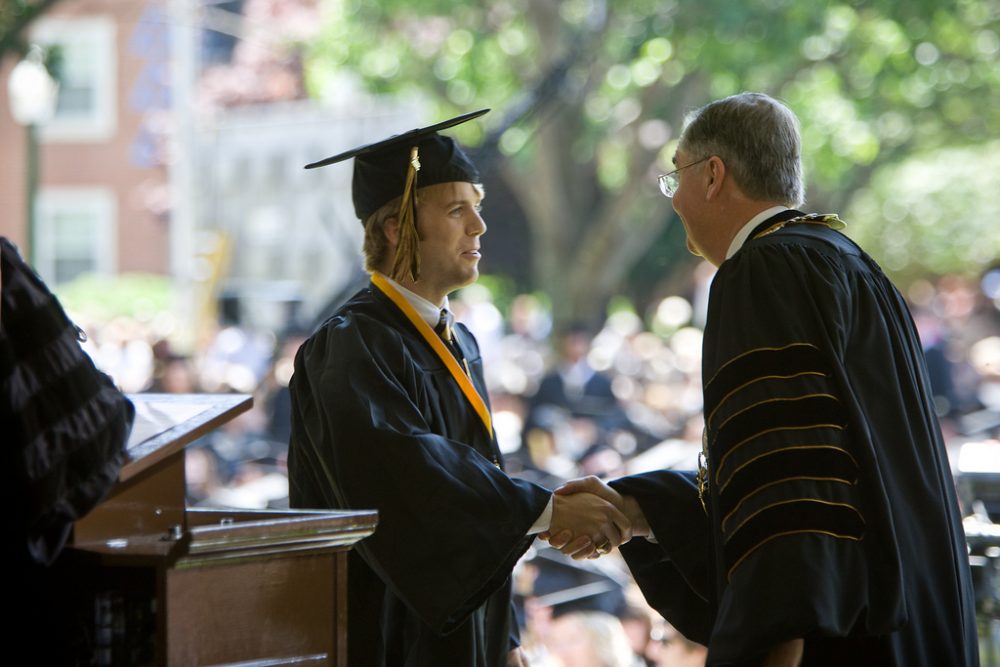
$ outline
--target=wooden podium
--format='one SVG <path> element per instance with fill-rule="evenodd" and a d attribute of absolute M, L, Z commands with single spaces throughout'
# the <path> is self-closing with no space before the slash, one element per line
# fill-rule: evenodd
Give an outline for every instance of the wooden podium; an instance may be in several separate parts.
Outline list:
<path fill-rule="evenodd" d="M 251 407 L 252 399 L 244 395 L 184 395 L 142 394 L 129 396 L 136 406 L 136 422 L 118 483 L 102 504 L 75 523 L 72 544 L 66 551 L 83 609 L 93 609 L 95 665 L 346 665 L 346 623 L 347 550 L 375 530 L 376 511 L 235 510 L 187 508 L 185 502 L 184 446 Z"/>

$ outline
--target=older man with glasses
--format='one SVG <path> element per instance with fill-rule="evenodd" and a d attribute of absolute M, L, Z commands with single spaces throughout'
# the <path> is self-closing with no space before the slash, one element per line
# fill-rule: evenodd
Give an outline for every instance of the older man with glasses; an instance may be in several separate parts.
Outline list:
<path fill-rule="evenodd" d="M 976 627 L 967 552 L 949 465 L 934 409 L 920 342 L 902 296 L 864 251 L 838 231 L 844 224 L 834 215 L 807 214 L 797 209 L 804 198 L 798 121 L 788 108 L 766 95 L 745 93 L 711 103 L 690 115 L 673 160 L 678 168 L 658 179 L 685 226 L 688 247 L 718 267 L 711 290 L 703 353 L 705 433 L 702 469 L 689 473 L 664 471 L 624 478 L 606 486 L 593 478 L 572 482 L 558 492 L 596 491 L 625 511 L 638 537 L 620 548 L 649 602 L 686 636 L 708 646 L 708 665 L 864 665 L 925 667 L 978 665 Z M 569 538 L 557 534 L 551 542 L 558 546 Z"/>

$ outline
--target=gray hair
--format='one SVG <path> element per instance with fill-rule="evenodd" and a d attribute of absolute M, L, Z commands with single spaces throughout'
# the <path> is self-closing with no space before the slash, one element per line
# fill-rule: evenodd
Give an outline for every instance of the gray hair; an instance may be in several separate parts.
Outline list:
<path fill-rule="evenodd" d="M 722 159 L 737 184 L 747 196 L 755 200 L 781 202 L 791 207 L 798 207 L 804 201 L 799 124 L 793 112 L 780 102 L 764 94 L 745 92 L 710 103 L 690 113 L 686 119 L 679 146 L 693 161 L 714 155 Z"/>

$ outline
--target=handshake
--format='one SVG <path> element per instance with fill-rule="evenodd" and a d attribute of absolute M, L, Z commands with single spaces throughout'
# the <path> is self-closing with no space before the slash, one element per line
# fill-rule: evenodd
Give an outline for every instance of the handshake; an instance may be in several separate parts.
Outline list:
<path fill-rule="evenodd" d="M 549 529 L 538 536 L 548 541 L 550 546 L 575 559 L 596 558 L 634 537 L 644 537 L 650 535 L 650 528 L 637 502 L 631 496 L 623 496 L 596 477 L 591 476 L 568 482 L 554 491 L 552 517 Z"/>

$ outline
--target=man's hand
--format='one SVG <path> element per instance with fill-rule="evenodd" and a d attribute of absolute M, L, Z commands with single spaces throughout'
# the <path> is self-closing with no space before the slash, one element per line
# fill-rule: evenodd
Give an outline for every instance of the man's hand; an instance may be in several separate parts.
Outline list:
<path fill-rule="evenodd" d="M 568 482 L 555 491 L 555 500 L 561 497 L 582 494 L 593 494 L 616 507 L 628 520 L 631 534 L 622 536 L 622 542 L 627 541 L 633 536 L 647 536 L 651 534 L 649 526 L 639 504 L 631 496 L 623 496 L 596 477 L 591 476 Z M 582 535 L 571 526 L 561 530 L 556 524 L 554 511 L 550 532 L 541 536 L 548 540 L 551 546 L 576 559 L 596 557 L 611 550 L 607 548 L 597 549 L 606 546 L 599 542 L 595 543 Z M 612 545 L 618 546 L 619 542 Z"/>
<path fill-rule="evenodd" d="M 762 664 L 762 667 L 799 667 L 803 658 L 804 648 L 804 639 L 795 639 L 774 646 L 769 653 Z"/>
<path fill-rule="evenodd" d="M 531 667 L 521 648 L 517 647 L 509 652 L 508 657 L 508 667 Z"/>
<path fill-rule="evenodd" d="M 577 560 L 602 555 L 632 537 L 631 524 L 623 513 L 610 502 L 590 493 L 560 494 L 553 495 L 553 509 L 550 530 L 542 534 L 542 539 L 549 539 L 551 545 Z M 554 543 L 553 536 L 560 537 Z"/>

